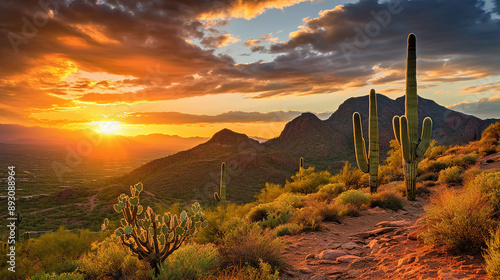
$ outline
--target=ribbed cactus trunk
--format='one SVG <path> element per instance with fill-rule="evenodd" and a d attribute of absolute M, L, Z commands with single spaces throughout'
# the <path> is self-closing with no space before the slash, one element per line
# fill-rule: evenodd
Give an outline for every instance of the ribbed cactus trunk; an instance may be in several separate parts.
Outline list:
<path fill-rule="evenodd" d="M 378 121 L 377 110 L 376 93 L 374 89 L 371 89 L 369 97 L 369 153 L 367 157 L 365 142 L 362 131 L 360 114 L 356 111 L 353 115 L 353 127 L 356 157 L 357 163 L 360 170 L 370 175 L 370 189 L 371 193 L 377 192 L 377 185 L 379 161 L 379 144 Z"/>
<path fill-rule="evenodd" d="M 418 99 L 417 90 L 416 67 L 416 38 L 414 34 L 408 35 L 407 56 L 406 83 L 405 106 L 405 115 L 401 116 L 395 116 L 393 119 L 393 126 L 395 137 L 401 148 L 403 161 L 403 168 L 405 177 L 406 191 L 408 200 L 416 200 L 416 176 L 418 164 L 421 158 L 425 153 L 431 142 L 432 126 L 432 120 L 428 117 L 425 118 L 422 126 L 422 134 L 420 138 L 418 136 Z"/>
<path fill-rule="evenodd" d="M 416 179 L 415 181 L 416 176 L 418 163 L 417 162 L 413 162 L 409 163 L 405 162 L 404 163 L 403 169 L 406 175 L 405 174 L 405 179 L 406 191 L 407 199 L 412 201 L 416 199 Z"/>
<path fill-rule="evenodd" d="M 226 200 L 226 167 L 225 163 L 222 163 L 221 166 L 221 172 L 220 191 L 220 202 L 223 209 L 226 209 L 227 205 Z"/>

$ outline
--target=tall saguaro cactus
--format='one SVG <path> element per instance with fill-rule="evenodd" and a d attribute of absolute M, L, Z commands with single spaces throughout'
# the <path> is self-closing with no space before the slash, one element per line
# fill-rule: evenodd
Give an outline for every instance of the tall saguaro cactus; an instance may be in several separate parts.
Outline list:
<path fill-rule="evenodd" d="M 356 158 L 358 166 L 364 173 L 369 173 L 370 177 L 370 189 L 371 193 L 375 193 L 377 190 L 377 184 L 379 161 L 379 144 L 378 121 L 377 110 L 376 93 L 374 89 L 371 89 L 369 96 L 369 154 L 366 153 L 366 147 L 361 125 L 361 118 L 358 112 L 353 113 L 353 126 L 355 149 Z"/>
<path fill-rule="evenodd" d="M 421 137 L 418 136 L 418 99 L 417 90 L 416 67 L 416 38 L 413 33 L 408 36 L 407 55 L 406 85 L 405 104 L 405 115 L 401 116 L 395 116 L 393 119 L 393 128 L 396 139 L 401 148 L 403 160 L 403 166 L 407 196 L 407 200 L 415 200 L 417 166 L 421 158 L 425 153 L 431 142 L 432 126 L 432 122 L 431 118 L 427 117 L 423 120 Z"/>
<path fill-rule="evenodd" d="M 221 205 L 223 209 L 226 209 L 227 205 L 226 200 L 226 166 L 224 162 L 221 165 L 221 171 L 220 190 L 220 196 L 217 192 L 213 194 L 215 195 L 214 196 L 216 200 L 216 201 L 220 202 Z"/>

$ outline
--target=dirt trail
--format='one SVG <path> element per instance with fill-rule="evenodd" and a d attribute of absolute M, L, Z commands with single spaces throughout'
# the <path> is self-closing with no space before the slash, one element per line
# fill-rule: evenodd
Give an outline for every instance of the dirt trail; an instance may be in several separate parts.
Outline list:
<path fill-rule="evenodd" d="M 417 231 L 419 219 L 424 213 L 424 208 L 429 199 L 418 198 L 416 202 L 406 202 L 405 209 L 397 212 L 376 208 L 365 211 L 361 217 L 350 217 L 343 220 L 342 224 L 330 223 L 325 223 L 322 231 L 293 236 L 282 237 L 283 242 L 288 245 L 281 251 L 288 267 L 284 271 L 282 279 L 312 279 L 316 280 L 327 279 L 487 279 L 482 258 L 477 256 L 453 256 L 441 248 L 423 245 L 421 241 L 417 241 Z"/>

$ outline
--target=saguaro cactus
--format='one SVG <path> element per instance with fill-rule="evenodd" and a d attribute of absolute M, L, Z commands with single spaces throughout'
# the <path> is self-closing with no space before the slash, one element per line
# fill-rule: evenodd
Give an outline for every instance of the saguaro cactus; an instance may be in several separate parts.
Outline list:
<path fill-rule="evenodd" d="M 432 126 L 432 122 L 431 118 L 427 117 L 423 120 L 421 137 L 418 136 L 418 99 L 417 90 L 416 67 L 416 38 L 413 33 L 408 36 L 407 55 L 406 85 L 405 104 L 405 115 L 401 116 L 395 116 L 393 119 L 393 128 L 396 139 L 401 148 L 403 160 L 403 167 L 405 178 L 406 192 L 408 200 L 415 200 L 417 166 L 421 158 L 425 153 L 431 142 Z"/>
<path fill-rule="evenodd" d="M 356 158 L 358 166 L 364 173 L 369 173 L 370 177 L 370 189 L 371 193 L 375 193 L 377 190 L 377 184 L 379 161 L 379 144 L 378 121 L 377 110 L 376 93 L 374 89 L 371 89 L 369 96 L 369 154 L 366 153 L 366 147 L 361 125 L 361 118 L 358 112 L 353 113 L 353 126 L 355 149 Z"/>
<path fill-rule="evenodd" d="M 171 254 L 180 247 L 187 237 L 195 233 L 199 229 L 207 226 L 207 223 L 198 203 L 193 204 L 191 216 L 185 210 L 178 216 L 168 212 L 161 215 L 156 215 L 151 207 L 147 207 L 143 219 L 138 218 L 143 211 L 143 206 L 139 204 L 139 195 L 143 188 L 142 182 L 134 186 L 130 186 L 131 196 L 121 194 L 118 198 L 118 204 L 114 204 L 114 210 L 119 213 L 122 213 L 124 218 L 121 219 L 121 227 L 117 228 L 115 233 L 129 249 L 141 259 L 150 263 L 151 267 L 155 269 L 155 274 L 159 275 L 159 265 Z"/>
<path fill-rule="evenodd" d="M 300 157 L 299 166 L 299 171 L 303 169 L 304 167 L 304 158 L 302 157 Z"/>
<path fill-rule="evenodd" d="M 216 201 L 220 202 L 221 205 L 223 209 L 226 209 L 227 205 L 226 200 L 226 166 L 224 162 L 221 165 L 221 170 L 220 189 L 220 194 L 216 192 L 214 194 Z"/>

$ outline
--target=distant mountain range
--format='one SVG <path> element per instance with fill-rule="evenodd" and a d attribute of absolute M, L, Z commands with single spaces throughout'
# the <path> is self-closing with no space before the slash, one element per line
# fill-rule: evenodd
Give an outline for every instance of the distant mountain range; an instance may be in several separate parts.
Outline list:
<path fill-rule="evenodd" d="M 137 153 L 141 153 L 145 151 L 160 150 L 169 153 L 173 153 L 191 148 L 208 140 L 208 138 L 198 137 L 184 138 L 179 136 L 159 134 L 141 135 L 131 137 L 118 135 L 111 135 L 101 134 L 89 129 L 72 131 L 63 129 L 36 127 L 27 127 L 19 125 L 9 124 L 0 124 L 0 143 L 9 144 L 31 145 L 35 146 L 40 145 L 63 146 L 68 146 L 75 147 L 84 140 L 92 144 L 93 152 L 89 155 L 93 157 L 105 156 L 111 154 L 115 156 L 125 155 L 129 156 Z"/>
<path fill-rule="evenodd" d="M 346 159 L 355 165 L 352 129 L 352 114 L 357 110 L 362 118 L 364 136 L 367 137 L 368 113 L 368 96 L 348 98 L 327 120 L 322 121 L 315 114 L 305 113 L 287 123 L 279 137 L 260 143 L 244 135 L 225 129 L 216 133 L 210 140 L 191 149 L 149 162 L 115 181 L 122 184 L 133 184 L 140 181 L 144 183 L 147 190 L 165 196 L 181 199 L 195 199 L 205 201 L 213 200 L 213 192 L 218 190 L 221 162 L 227 162 L 228 199 L 236 202 L 249 201 L 267 182 L 282 183 L 298 170 L 299 158 L 304 157 L 306 166 L 312 165 L 320 169 L 337 171 Z M 433 137 L 440 145 L 462 144 L 479 139 L 483 130 L 492 123 L 500 120 L 496 119 L 482 120 L 476 117 L 450 110 L 428 99 L 419 98 L 419 124 L 427 115 L 433 119 Z M 383 95 L 377 95 L 381 155 L 384 160 L 389 149 L 389 141 L 393 139 L 392 122 L 393 115 L 404 115 L 404 96 L 393 100 Z"/>

